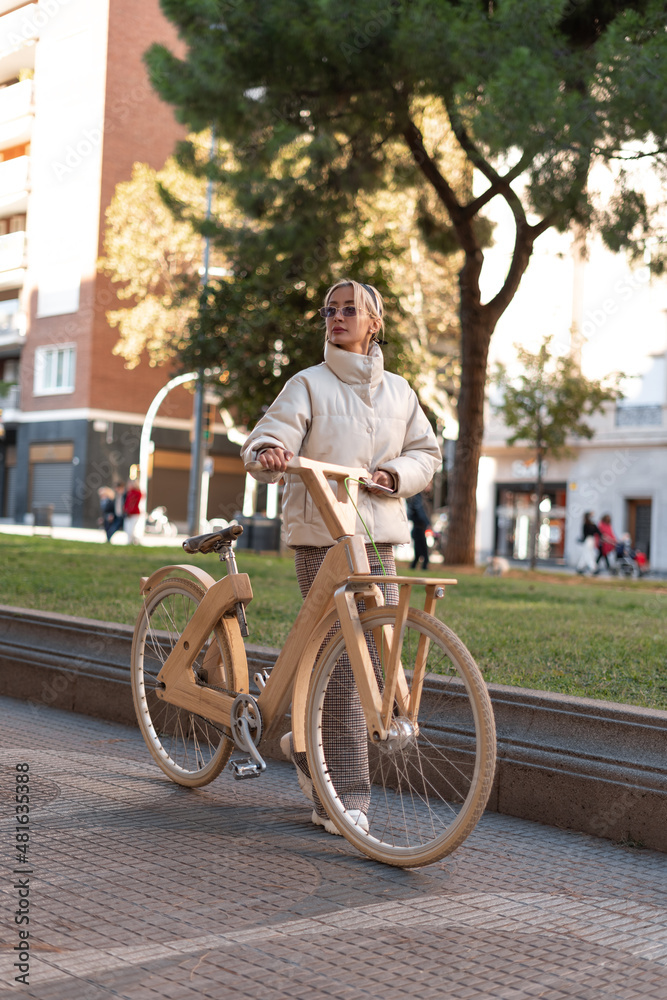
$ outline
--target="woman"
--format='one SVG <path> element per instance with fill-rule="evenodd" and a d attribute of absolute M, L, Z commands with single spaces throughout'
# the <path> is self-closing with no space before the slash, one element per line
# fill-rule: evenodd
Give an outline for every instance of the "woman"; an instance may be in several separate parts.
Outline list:
<path fill-rule="evenodd" d="M 611 526 L 611 517 L 608 513 L 602 516 L 598 528 L 599 535 L 598 544 L 597 567 L 595 571 L 595 575 L 599 575 L 601 568 L 600 563 L 604 561 L 608 572 L 610 571 L 609 554 L 615 551 L 617 540 L 615 535 Z"/>
<path fill-rule="evenodd" d="M 582 548 L 576 569 L 578 574 L 582 575 L 587 571 L 592 574 L 595 573 L 596 567 L 597 551 L 597 540 L 600 535 L 600 530 L 594 521 L 592 512 L 585 512 L 584 517 L 581 540 Z"/>
<path fill-rule="evenodd" d="M 129 481 L 125 495 L 124 506 L 124 518 L 123 527 L 127 535 L 128 540 L 128 544 L 139 544 L 139 540 L 135 534 L 137 524 L 139 520 L 141 507 L 140 507 L 142 496 L 136 481 Z"/>
<path fill-rule="evenodd" d="M 378 341 L 384 326 L 382 295 L 373 286 L 346 279 L 329 288 L 321 312 L 327 326 L 323 362 L 292 377 L 247 439 L 242 455 L 246 465 L 257 460 L 266 471 L 252 473 L 260 482 L 278 482 L 294 455 L 334 464 L 367 469 L 373 485 L 393 490 L 391 496 L 372 486 L 359 492 L 358 508 L 368 533 L 358 519 L 356 533 L 366 537 L 371 573 L 383 572 L 370 542 L 374 539 L 387 574 L 396 574 L 392 545 L 408 542 L 410 533 L 402 498 L 417 494 L 429 484 L 442 459 L 436 439 L 412 389 L 402 377 L 385 371 Z M 335 544 L 300 479 L 287 474 L 283 500 L 283 531 L 286 543 L 295 549 L 296 576 L 303 596 L 307 594 L 329 546 Z M 296 765 L 301 789 L 315 804 L 312 821 L 332 834 L 337 832 L 314 793 L 303 754 L 293 754 L 289 734 L 280 742 L 284 752 Z M 358 761 L 349 763 L 351 792 L 345 808 L 365 828 L 363 780 L 365 740 Z M 388 585 L 385 602 L 398 603 L 397 586 Z"/>

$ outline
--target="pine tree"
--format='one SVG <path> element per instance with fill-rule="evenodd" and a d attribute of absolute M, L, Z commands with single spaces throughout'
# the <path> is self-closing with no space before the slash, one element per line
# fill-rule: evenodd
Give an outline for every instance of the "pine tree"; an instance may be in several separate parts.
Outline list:
<path fill-rule="evenodd" d="M 633 186 L 631 170 L 616 171 L 616 195 L 596 219 L 587 184 L 592 164 L 665 154 L 667 131 L 667 41 L 662 0 L 546 0 L 538 5 L 527 0 L 392 0 L 372 11 L 351 0 L 161 0 L 164 12 L 177 27 L 188 51 L 182 60 L 159 45 L 146 54 L 153 85 L 195 132 L 211 125 L 232 145 L 237 164 L 225 173 L 241 210 L 258 224 L 247 236 L 246 273 L 251 284 L 264 277 L 269 310 L 256 329 L 273 322 L 271 295 L 277 293 L 307 309 L 319 301 L 322 289 L 310 287 L 308 263 L 314 253 L 337 262 L 349 232 L 359 228 L 356 207 L 361 193 L 373 193 L 404 177 L 423 186 L 421 229 L 433 245 L 453 244 L 460 253 L 461 378 L 458 399 L 459 436 L 450 501 L 450 529 L 445 559 L 452 564 L 474 561 L 475 489 L 483 432 L 483 406 L 490 337 L 517 291 L 538 237 L 551 227 L 598 224 L 610 245 L 640 253 L 653 224 L 644 194 Z M 516 225 L 514 248 L 503 286 L 485 303 L 480 288 L 487 234 L 480 217 L 493 198 L 506 203 Z M 423 126 L 424 106 L 439 100 L 461 152 L 486 184 L 478 194 L 460 186 L 450 164 Z M 377 278 L 378 257 L 361 246 L 350 261 L 371 281 Z M 398 146 L 409 154 L 409 164 L 395 154 Z"/>

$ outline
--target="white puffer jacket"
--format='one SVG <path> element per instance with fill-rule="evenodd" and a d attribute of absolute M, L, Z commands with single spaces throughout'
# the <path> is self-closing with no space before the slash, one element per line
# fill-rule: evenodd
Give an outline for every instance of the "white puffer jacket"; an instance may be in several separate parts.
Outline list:
<path fill-rule="evenodd" d="M 412 496 L 427 486 L 441 462 L 441 455 L 434 434 L 414 392 L 403 377 L 385 371 L 381 349 L 374 344 L 368 356 L 348 352 L 327 342 L 324 363 L 305 370 L 288 381 L 277 398 L 249 435 L 241 453 L 245 464 L 256 461 L 260 452 L 269 447 L 280 447 L 299 456 L 338 465 L 365 468 L 371 474 L 383 469 L 393 475 L 397 488 L 397 496 L 375 495 L 359 489 L 358 509 L 374 542 L 396 544 L 409 541 L 410 532 L 403 502 L 398 498 Z M 333 540 L 299 477 L 287 474 L 283 499 L 283 535 L 288 546 L 332 546 Z M 276 482 L 281 478 L 279 473 L 265 471 L 251 473 L 260 482 Z M 356 532 L 367 537 L 358 519 Z"/>

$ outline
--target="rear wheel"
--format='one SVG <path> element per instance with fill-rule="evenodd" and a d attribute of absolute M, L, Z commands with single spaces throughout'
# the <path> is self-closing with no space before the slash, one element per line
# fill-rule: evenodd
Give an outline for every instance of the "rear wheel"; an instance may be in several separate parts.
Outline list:
<path fill-rule="evenodd" d="M 157 678 L 164 663 L 204 597 L 205 591 L 192 581 L 180 578 L 163 580 L 147 597 L 135 628 L 132 650 L 131 678 L 134 703 L 140 729 L 150 752 L 163 771 L 175 782 L 190 787 L 202 786 L 213 780 L 223 769 L 234 746 L 229 729 L 160 699 L 156 693 L 159 686 Z M 197 682 L 229 691 L 247 690 L 247 669 L 242 670 L 246 682 L 233 662 L 227 628 L 237 627 L 235 620 L 218 622 L 203 644 L 193 665 Z"/>
<path fill-rule="evenodd" d="M 409 690 L 413 690 L 415 664 L 425 655 L 425 674 L 417 718 L 410 719 L 405 707 L 395 706 L 391 739 L 378 745 L 370 742 L 342 633 L 332 639 L 315 668 L 309 691 L 306 732 L 309 768 L 318 795 L 331 820 L 349 841 L 373 859 L 407 868 L 432 863 L 454 850 L 471 832 L 483 812 L 491 790 L 495 765 L 495 732 L 492 708 L 486 686 L 473 658 L 455 634 L 434 617 L 412 608 L 406 622 L 401 658 Z M 360 621 L 382 687 L 380 658 L 377 651 L 383 626 L 393 632 L 396 608 L 382 607 L 361 614 Z"/>

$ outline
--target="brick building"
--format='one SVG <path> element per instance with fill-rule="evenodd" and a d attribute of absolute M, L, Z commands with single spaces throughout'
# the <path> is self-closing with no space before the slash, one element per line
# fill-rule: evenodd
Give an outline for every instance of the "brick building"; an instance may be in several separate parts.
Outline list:
<path fill-rule="evenodd" d="M 155 40 L 178 47 L 175 32 L 159 10 L 158 0 L 41 0 L 31 3 L 0 0 L 0 372 L 4 433 L 0 443 L 0 517 L 29 523 L 36 505 L 54 504 L 54 523 L 91 527 L 98 520 L 98 487 L 126 477 L 139 459 L 139 436 L 147 407 L 173 373 L 141 364 L 130 372 L 112 352 L 118 334 L 106 322 L 106 312 L 117 305 L 111 283 L 95 269 L 103 244 L 105 211 L 119 182 L 130 178 L 134 161 L 161 168 L 181 133 L 171 111 L 151 90 L 141 56 Z M 186 522 L 192 397 L 181 387 L 167 397 L 154 422 L 152 464 L 147 506 L 165 504 L 173 521 Z M 244 480 L 238 445 L 229 442 L 219 426 L 211 448 L 213 467 L 208 515 L 230 517 L 241 504 Z"/>

